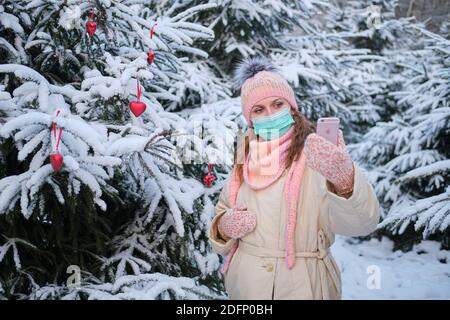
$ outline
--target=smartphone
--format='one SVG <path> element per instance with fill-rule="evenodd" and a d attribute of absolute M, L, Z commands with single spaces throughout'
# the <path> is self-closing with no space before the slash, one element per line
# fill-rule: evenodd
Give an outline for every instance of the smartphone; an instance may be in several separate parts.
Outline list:
<path fill-rule="evenodd" d="M 321 136 L 325 138 L 329 141 L 336 145 L 337 145 L 338 139 L 338 133 L 340 120 L 336 117 L 322 117 L 318 119 L 317 124 L 316 133 Z"/>

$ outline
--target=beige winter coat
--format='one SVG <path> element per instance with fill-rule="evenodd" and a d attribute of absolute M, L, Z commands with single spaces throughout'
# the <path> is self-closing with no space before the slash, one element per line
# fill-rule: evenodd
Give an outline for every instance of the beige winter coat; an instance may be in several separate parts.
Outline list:
<path fill-rule="evenodd" d="M 255 230 L 241 239 L 224 241 L 217 230 L 219 219 L 229 207 L 228 198 L 228 179 L 226 182 L 215 208 L 216 214 L 209 228 L 209 238 L 213 251 L 221 255 L 227 255 L 234 241 L 240 241 L 239 246 L 224 277 L 225 288 L 232 299 L 341 299 L 341 277 L 339 269 L 328 248 L 334 241 L 334 235 L 360 236 L 369 234 L 375 229 L 379 219 L 379 203 L 373 189 L 360 169 L 355 162 L 355 181 L 353 194 L 348 199 L 338 196 L 330 190 L 325 178 L 321 174 L 306 166 L 299 195 L 296 231 L 296 265 L 291 269 L 287 268 L 284 257 L 285 241 L 285 230 L 287 219 L 286 204 L 284 200 L 284 183 L 287 176 L 287 169 L 278 180 L 265 189 L 254 191 L 244 181 L 240 188 L 237 197 L 237 205 L 244 205 L 258 216 Z"/>

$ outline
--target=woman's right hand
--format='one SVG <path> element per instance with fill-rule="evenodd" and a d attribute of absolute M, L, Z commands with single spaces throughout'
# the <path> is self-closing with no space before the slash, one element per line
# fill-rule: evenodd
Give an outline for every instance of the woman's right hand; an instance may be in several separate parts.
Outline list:
<path fill-rule="evenodd" d="M 218 227 L 220 234 L 226 237 L 234 239 L 242 238 L 243 237 L 254 230 L 256 226 L 256 216 L 253 212 L 248 210 L 244 207 L 236 207 L 227 210 L 220 219 Z"/>

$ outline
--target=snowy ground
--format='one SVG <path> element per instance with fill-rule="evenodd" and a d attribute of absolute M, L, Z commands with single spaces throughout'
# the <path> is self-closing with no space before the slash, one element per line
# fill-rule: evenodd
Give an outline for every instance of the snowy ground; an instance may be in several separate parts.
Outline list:
<path fill-rule="evenodd" d="M 432 241 L 424 241 L 410 252 L 392 251 L 393 242 L 386 238 L 381 241 L 375 239 L 357 244 L 351 244 L 347 241 L 355 240 L 337 236 L 331 250 L 342 272 L 343 292 L 343 299 L 450 299 L 450 251 L 439 250 L 439 244 Z"/>

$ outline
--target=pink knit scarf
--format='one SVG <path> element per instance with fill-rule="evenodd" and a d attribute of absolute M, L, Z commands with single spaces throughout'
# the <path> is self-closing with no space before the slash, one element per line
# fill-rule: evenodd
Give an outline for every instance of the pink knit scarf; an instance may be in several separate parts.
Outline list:
<path fill-rule="evenodd" d="M 284 170 L 289 146 L 290 146 L 292 135 L 294 127 L 292 127 L 283 135 L 276 139 L 266 141 L 254 139 L 249 142 L 249 154 L 244 163 L 243 172 L 245 182 L 249 184 L 252 189 L 257 190 L 263 189 L 275 182 L 282 174 Z"/>
<path fill-rule="evenodd" d="M 294 127 L 291 127 L 285 134 L 277 139 L 266 141 L 251 140 L 249 144 L 249 153 L 244 162 L 244 181 L 254 190 L 259 190 L 267 187 L 276 181 L 284 172 L 286 159 L 288 151 L 292 138 Z M 295 230 L 297 215 L 297 202 L 300 190 L 305 164 L 305 157 L 302 151 L 300 157 L 291 164 L 285 184 L 285 200 L 287 204 L 288 217 L 286 226 L 285 235 L 286 250 L 285 259 L 288 268 L 291 269 L 295 264 Z M 237 171 L 233 169 L 229 183 L 229 202 L 231 207 L 235 207 L 238 192 L 240 187 L 240 183 Z M 239 245 L 239 241 L 235 241 L 229 253 L 221 270 L 223 273 L 227 272 L 230 263 L 233 256 Z"/>

